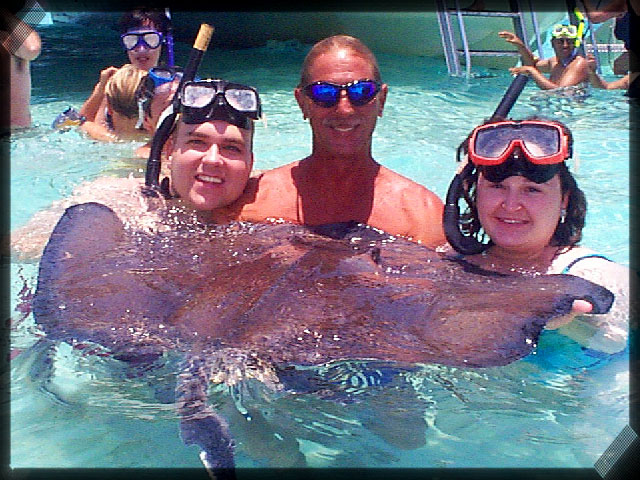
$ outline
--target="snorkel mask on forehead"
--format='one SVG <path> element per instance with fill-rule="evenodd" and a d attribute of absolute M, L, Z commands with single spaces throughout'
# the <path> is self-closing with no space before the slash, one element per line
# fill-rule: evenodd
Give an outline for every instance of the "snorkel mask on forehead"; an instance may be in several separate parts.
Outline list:
<path fill-rule="evenodd" d="M 184 82 L 175 97 L 175 102 L 165 109 L 158 120 L 159 127 L 154 136 L 151 148 L 150 159 L 159 156 L 170 133 L 174 128 L 176 120 L 191 125 L 217 120 L 224 121 L 243 129 L 251 129 L 252 121 L 261 118 L 261 103 L 257 91 L 251 87 L 218 79 L 213 80 L 200 80 Z M 166 198 L 171 198 L 167 177 L 159 184 L 159 160 L 153 172 L 148 163 L 145 183 L 147 187 L 156 188 Z"/>
<path fill-rule="evenodd" d="M 187 124 L 198 124 L 213 120 L 222 120 L 241 128 L 246 129 L 250 128 L 252 120 L 258 120 L 261 116 L 261 103 L 257 91 L 251 87 L 218 79 L 186 82 L 180 92 L 180 104 L 179 111 L 182 115 L 182 121 Z"/>
<path fill-rule="evenodd" d="M 543 183 L 548 181 L 558 172 L 565 160 L 572 155 L 572 137 L 559 123 L 537 120 L 523 120 L 521 121 L 503 121 L 482 125 L 474 129 L 467 140 L 467 157 L 490 182 L 498 183 L 510 176 L 523 176 L 536 183 Z"/>
<path fill-rule="evenodd" d="M 573 40 L 573 47 L 578 48 L 581 44 L 584 31 L 584 18 L 577 8 L 574 14 L 579 22 L 577 26 L 572 24 L 563 23 L 554 25 L 551 30 L 551 35 L 552 39 L 561 39 L 565 38 Z"/>

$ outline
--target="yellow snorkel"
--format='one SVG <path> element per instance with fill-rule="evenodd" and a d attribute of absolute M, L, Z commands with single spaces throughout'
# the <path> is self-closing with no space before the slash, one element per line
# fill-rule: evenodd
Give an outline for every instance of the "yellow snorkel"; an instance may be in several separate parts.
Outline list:
<path fill-rule="evenodd" d="M 585 23 L 584 16 L 577 7 L 574 10 L 574 14 L 578 22 L 577 31 L 577 35 L 575 39 L 575 44 L 574 44 L 576 48 L 580 47 L 584 35 Z"/>

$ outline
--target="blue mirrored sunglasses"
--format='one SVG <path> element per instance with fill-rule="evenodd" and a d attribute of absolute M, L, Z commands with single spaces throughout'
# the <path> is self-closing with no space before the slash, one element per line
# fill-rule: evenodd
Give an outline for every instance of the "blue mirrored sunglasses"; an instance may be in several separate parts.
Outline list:
<path fill-rule="evenodd" d="M 376 81 L 368 79 L 361 79 L 341 85 L 329 82 L 321 81 L 316 82 L 306 85 L 302 90 L 313 102 L 322 107 L 328 108 L 336 105 L 339 100 L 341 91 L 345 90 L 352 105 L 357 106 L 361 106 L 370 102 L 377 94 L 381 88 L 381 84 Z"/>
<path fill-rule="evenodd" d="M 150 49 L 155 49 L 159 47 L 162 42 L 162 33 L 155 31 L 147 31 L 143 32 L 129 32 L 121 35 L 121 40 L 126 52 L 134 49 L 141 44 Z"/>

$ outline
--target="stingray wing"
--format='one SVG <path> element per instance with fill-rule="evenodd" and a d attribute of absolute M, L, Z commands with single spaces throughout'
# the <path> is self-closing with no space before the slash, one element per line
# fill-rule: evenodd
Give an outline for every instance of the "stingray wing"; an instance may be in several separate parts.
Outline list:
<path fill-rule="evenodd" d="M 125 356 L 132 354 L 140 358 L 165 343 L 167 336 L 159 328 L 176 306 L 176 299 L 169 284 L 154 272 L 162 267 L 149 262 L 143 262 L 131 253 L 131 240 L 125 232 L 123 225 L 113 211 L 101 204 L 88 203 L 70 207 L 58 222 L 45 249 L 40 263 L 37 289 L 34 298 L 33 312 L 37 321 L 50 337 L 67 340 L 77 339 L 97 342 Z"/>

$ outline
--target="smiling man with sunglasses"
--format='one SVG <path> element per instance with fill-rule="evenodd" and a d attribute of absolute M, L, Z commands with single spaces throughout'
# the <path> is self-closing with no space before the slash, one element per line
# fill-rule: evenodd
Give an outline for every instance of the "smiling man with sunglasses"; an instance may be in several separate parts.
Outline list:
<path fill-rule="evenodd" d="M 380 165 L 372 156 L 372 136 L 377 120 L 382 114 L 387 94 L 387 85 L 382 82 L 377 62 L 371 51 L 356 38 L 341 35 L 328 38 L 317 43 L 308 54 L 303 64 L 300 83 L 295 90 L 295 96 L 304 118 L 309 120 L 312 131 L 312 152 L 305 159 L 265 172 L 259 179 L 257 191 L 250 191 L 245 195 L 241 215 L 243 220 L 258 221 L 274 218 L 296 223 L 312 225 L 350 221 L 362 222 L 396 235 L 402 235 L 431 246 L 443 245 L 442 216 L 443 204 L 436 195 L 424 187 Z"/>

